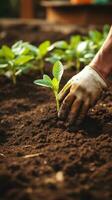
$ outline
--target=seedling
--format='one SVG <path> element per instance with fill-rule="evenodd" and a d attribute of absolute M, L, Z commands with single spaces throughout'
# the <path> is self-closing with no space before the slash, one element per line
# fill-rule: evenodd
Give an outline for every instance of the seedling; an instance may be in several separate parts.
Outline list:
<path fill-rule="evenodd" d="M 33 45 L 28 42 L 19 41 L 17 42 L 13 45 L 11 49 L 12 49 L 12 52 L 16 55 L 14 56 L 27 55 L 33 55 L 35 57 L 36 56 L 38 52 L 37 47 Z"/>
<path fill-rule="evenodd" d="M 3 45 L 0 51 L 0 74 L 7 76 L 7 77 L 13 81 L 13 84 L 16 84 L 16 77 L 21 74 L 26 70 L 28 70 L 29 66 L 27 65 L 26 64 L 33 59 L 33 56 L 31 55 L 23 55 L 21 54 L 17 56 L 15 54 L 11 48 L 5 45 Z"/>
<path fill-rule="evenodd" d="M 83 57 L 86 52 L 85 52 L 87 48 L 88 42 L 86 41 L 82 41 L 82 40 L 81 36 L 77 35 L 76 36 L 72 36 L 70 39 L 70 42 L 68 43 L 65 41 L 61 41 L 55 42 L 55 43 L 51 45 L 50 49 L 52 50 L 51 54 L 49 58 L 47 58 L 47 61 L 51 62 L 52 63 L 53 63 L 58 60 L 62 61 L 64 63 L 64 67 L 65 69 L 70 68 L 74 66 L 75 66 L 78 72 L 80 69 L 81 58 L 83 58 Z"/>
<path fill-rule="evenodd" d="M 73 63 L 73 53 L 70 48 L 70 44 L 65 41 L 61 40 L 63 41 L 58 41 L 54 43 L 50 46 L 50 52 L 51 50 L 49 57 L 45 60 L 48 61 L 51 63 L 55 63 L 55 62 L 60 60 L 61 61 L 64 63 L 64 67 L 65 69 L 71 67 L 71 66 Z"/>
<path fill-rule="evenodd" d="M 60 83 L 64 70 L 62 63 L 59 61 L 57 61 L 53 66 L 52 72 L 53 78 L 52 80 L 48 75 L 43 75 L 43 79 L 35 80 L 34 83 L 41 86 L 47 87 L 51 89 L 52 89 L 53 92 L 56 100 L 57 111 L 59 111 L 59 100 L 58 96 L 59 92 L 59 87 Z"/>
<path fill-rule="evenodd" d="M 32 55 L 34 58 L 31 64 L 32 64 L 32 70 L 40 70 L 43 75 L 44 65 L 45 60 L 44 59 L 47 54 L 49 50 L 49 48 L 51 44 L 50 45 L 50 41 L 45 41 L 42 43 L 37 47 L 27 42 L 20 41 L 18 42 L 12 46 L 12 50 L 15 54 L 17 56 L 21 55 L 19 54 L 26 55 Z"/>
<path fill-rule="evenodd" d="M 19 41 L 14 44 L 11 48 L 6 45 L 3 45 L 0 50 L 0 75 L 4 75 L 8 77 L 12 80 L 15 85 L 16 81 L 16 77 L 31 70 L 40 70 L 43 75 L 45 61 L 49 61 L 53 64 L 58 61 L 59 61 L 63 62 L 65 70 L 66 69 L 73 67 L 78 71 L 82 68 L 81 67 L 85 65 L 90 63 L 90 62 L 94 57 L 106 38 L 109 31 L 109 26 L 107 25 L 103 27 L 103 32 L 100 32 L 96 30 L 93 30 L 89 31 L 88 35 L 84 37 L 79 35 L 72 36 L 68 42 L 64 41 L 65 40 L 55 42 L 51 45 L 50 41 L 46 41 L 40 44 L 38 47 L 33 45 L 28 42 Z"/>
<path fill-rule="evenodd" d="M 102 45 L 104 41 L 107 36 L 109 30 L 109 26 L 105 25 L 103 29 L 103 32 L 102 32 L 95 30 L 91 30 L 86 37 L 78 35 L 73 36 L 71 37 L 69 42 L 63 41 L 58 41 L 51 45 L 50 49 L 51 51 L 48 58 L 46 60 L 52 63 L 56 62 L 58 60 L 62 61 L 64 64 L 64 68 L 67 69 L 73 67 L 75 67 L 77 71 L 79 71 L 81 67 L 89 63 L 94 57 Z"/>
<path fill-rule="evenodd" d="M 41 43 L 37 49 L 37 53 L 35 59 L 34 65 L 38 66 L 37 69 L 39 69 L 43 75 L 45 60 L 44 62 L 44 59 L 45 57 L 49 51 L 50 46 L 50 44 L 51 46 L 50 41 L 46 41 L 42 43 Z"/>

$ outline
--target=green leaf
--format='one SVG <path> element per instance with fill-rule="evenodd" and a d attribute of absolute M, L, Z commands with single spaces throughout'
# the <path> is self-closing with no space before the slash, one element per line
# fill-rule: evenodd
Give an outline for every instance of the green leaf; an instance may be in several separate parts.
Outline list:
<path fill-rule="evenodd" d="M 78 35 L 74 36 L 73 35 L 70 39 L 70 48 L 72 48 L 72 49 L 77 47 L 77 46 L 81 41 L 81 37 Z"/>
<path fill-rule="evenodd" d="M 52 56 L 45 59 L 46 61 L 52 63 L 53 64 L 57 61 L 61 60 L 61 57 L 57 55 L 52 55 Z"/>
<path fill-rule="evenodd" d="M 40 86 L 52 88 L 52 84 L 48 81 L 44 79 L 38 79 L 40 80 L 36 80 L 33 82 L 37 85 L 41 85 Z"/>
<path fill-rule="evenodd" d="M 55 91 L 58 93 L 59 87 L 59 81 L 54 77 L 52 81 L 53 89 Z"/>
<path fill-rule="evenodd" d="M 0 64 L 0 69 L 4 69 L 4 68 L 8 67 L 8 64 Z"/>
<path fill-rule="evenodd" d="M 65 55 L 63 56 L 63 60 L 68 61 L 72 61 L 74 57 L 74 53 L 75 55 L 74 51 L 70 49 L 69 51 L 69 49 L 65 51 Z"/>
<path fill-rule="evenodd" d="M 103 30 L 103 39 L 105 40 L 106 39 L 110 29 L 110 25 L 104 25 Z"/>
<path fill-rule="evenodd" d="M 57 55 L 61 57 L 63 57 L 63 56 L 65 52 L 65 50 L 59 49 L 55 49 L 52 53 L 53 55 Z"/>
<path fill-rule="evenodd" d="M 108 34 L 110 29 L 110 25 L 106 24 L 107 25 L 104 25 L 103 29 L 103 33 L 107 35 Z"/>
<path fill-rule="evenodd" d="M 26 47 L 20 47 L 16 49 L 13 49 L 13 53 L 14 52 L 16 56 L 23 55 L 25 55 L 29 53 L 29 49 Z"/>
<path fill-rule="evenodd" d="M 24 55 L 31 54 L 32 56 L 32 54 L 36 56 L 38 52 L 38 48 L 28 42 L 26 42 L 20 41 L 16 43 L 12 46 L 12 50 L 15 54 L 15 55 L 19 56 L 17 55 Z"/>
<path fill-rule="evenodd" d="M 25 55 L 29 53 L 30 49 L 28 46 L 30 44 L 27 42 L 20 41 L 16 43 L 12 46 L 12 50 L 16 56 L 23 55 Z"/>
<path fill-rule="evenodd" d="M 61 62 L 59 61 L 58 61 L 54 64 L 53 69 L 53 71 L 52 71 L 54 78 L 55 78 L 60 82 L 61 79 L 64 71 L 64 68 Z"/>
<path fill-rule="evenodd" d="M 3 45 L 2 48 L 3 54 L 6 59 L 14 59 L 14 57 L 15 57 L 13 52 L 12 52 L 11 48 L 7 47 L 9 46 Z"/>
<path fill-rule="evenodd" d="M 87 59 L 91 59 L 95 56 L 94 55 L 93 53 L 88 53 L 84 55 L 84 58 Z"/>
<path fill-rule="evenodd" d="M 52 82 L 51 78 L 47 75 L 43 75 L 43 80 L 47 81 L 48 83 L 49 81 L 49 85 L 50 83 L 52 87 Z"/>
<path fill-rule="evenodd" d="M 2 50 L 0 48 L 0 58 L 4 57 L 2 56 L 4 55 Z"/>
<path fill-rule="evenodd" d="M 14 64 L 17 65 L 22 65 L 28 62 L 34 58 L 34 57 L 29 55 L 27 56 L 23 55 L 21 56 L 16 59 L 15 58 Z"/>
<path fill-rule="evenodd" d="M 19 45 L 20 47 L 23 42 L 21 39 L 20 41 L 18 41 L 14 44 L 12 45 L 12 49 L 15 48 L 19 47 Z"/>
<path fill-rule="evenodd" d="M 66 41 L 58 41 L 56 42 L 50 46 L 50 50 L 53 50 L 55 48 L 63 49 L 67 49 L 68 47 L 68 45 Z"/>
<path fill-rule="evenodd" d="M 86 50 L 88 46 L 88 41 L 83 41 L 79 43 L 77 47 L 77 51 L 79 54 L 84 53 L 85 49 Z"/>
<path fill-rule="evenodd" d="M 27 43 L 26 42 L 25 47 L 27 47 L 30 51 L 30 52 L 34 54 L 35 55 L 39 54 L 38 53 L 38 48 L 35 46 L 31 44 Z"/>
<path fill-rule="evenodd" d="M 90 31 L 89 34 L 90 38 L 92 39 L 94 43 L 99 43 L 102 39 L 102 33 L 98 31 L 94 30 L 92 31 Z"/>
<path fill-rule="evenodd" d="M 44 57 L 48 51 L 48 50 L 50 46 L 50 41 L 46 41 L 44 42 L 41 44 L 40 44 L 39 48 L 40 54 L 43 58 Z"/>

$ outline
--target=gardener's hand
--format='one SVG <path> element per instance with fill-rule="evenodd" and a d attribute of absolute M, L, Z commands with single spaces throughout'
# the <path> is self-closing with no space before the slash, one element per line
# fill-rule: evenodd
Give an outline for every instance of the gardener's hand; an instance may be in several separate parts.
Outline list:
<path fill-rule="evenodd" d="M 63 120 L 67 119 L 70 125 L 71 124 L 75 123 L 76 125 L 80 124 L 83 119 L 87 113 L 87 112 L 91 106 L 93 106 L 96 102 L 101 94 L 104 88 L 108 87 L 107 86 L 103 78 L 92 68 L 88 66 L 86 66 L 81 72 L 71 78 L 59 94 L 59 98 L 61 105 L 59 113 L 59 118 Z"/>

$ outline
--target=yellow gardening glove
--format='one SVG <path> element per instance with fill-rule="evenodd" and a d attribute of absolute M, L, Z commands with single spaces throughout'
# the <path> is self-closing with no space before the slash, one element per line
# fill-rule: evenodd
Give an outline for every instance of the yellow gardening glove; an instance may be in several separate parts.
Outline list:
<path fill-rule="evenodd" d="M 59 94 L 59 98 L 61 105 L 60 110 L 58 114 L 59 118 L 63 120 L 67 119 L 70 125 L 71 124 L 75 123 L 76 124 L 80 124 L 82 120 L 83 120 L 89 109 L 91 107 L 94 105 L 100 96 L 104 88 L 105 89 L 107 87 L 106 83 L 102 77 L 92 68 L 90 66 L 86 66 L 83 70 L 76 75 L 72 77 L 64 87 Z"/>

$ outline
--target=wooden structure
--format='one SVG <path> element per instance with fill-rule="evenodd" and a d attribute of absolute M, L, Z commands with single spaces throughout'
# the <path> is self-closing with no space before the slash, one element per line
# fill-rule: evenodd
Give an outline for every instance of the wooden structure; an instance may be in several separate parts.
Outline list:
<path fill-rule="evenodd" d="M 66 23 L 81 25 L 85 25 L 94 24 L 99 25 L 108 24 L 112 24 L 112 4 L 99 5 L 94 4 L 82 5 L 75 5 L 71 4 L 68 2 L 58 1 L 50 2 L 46 1 L 42 1 L 41 5 L 45 7 L 46 8 L 47 20 L 50 22 L 54 22 L 63 23 L 68 24 Z"/>
<path fill-rule="evenodd" d="M 35 13 L 34 12 L 34 6 L 33 8 L 34 4 L 34 1 L 32 0 L 20 0 L 20 17 L 24 19 L 33 18 L 34 18 Z"/>
<path fill-rule="evenodd" d="M 83 5 L 74 5 L 66 1 L 62 1 L 62 0 L 55 1 L 55 0 L 50 2 L 50 1 L 41 0 L 40 2 L 40 6 L 44 8 L 46 11 L 46 17 L 48 22 L 53 23 L 67 24 L 86 25 L 92 24 L 99 25 L 108 24 L 112 24 L 112 4 L 98 5 L 93 4 Z M 21 4 L 21 10 L 20 17 L 24 19 L 33 18 L 35 17 L 34 4 L 34 0 L 20 0 Z M 38 11 L 38 7 L 39 1 L 37 0 L 37 9 Z"/>

